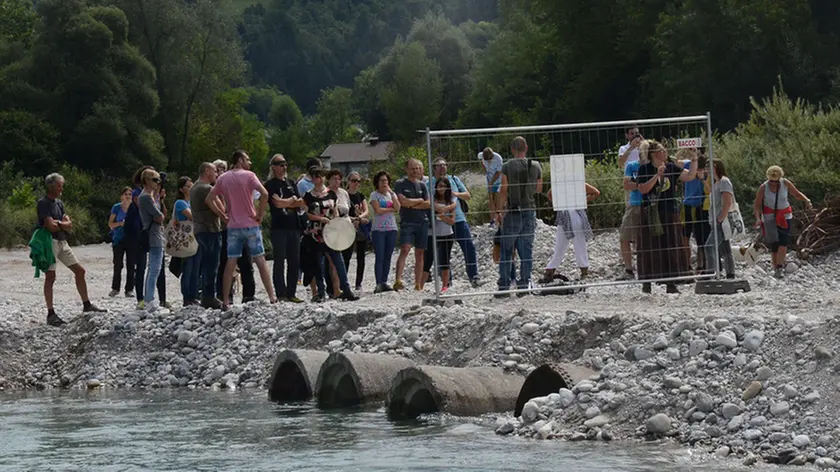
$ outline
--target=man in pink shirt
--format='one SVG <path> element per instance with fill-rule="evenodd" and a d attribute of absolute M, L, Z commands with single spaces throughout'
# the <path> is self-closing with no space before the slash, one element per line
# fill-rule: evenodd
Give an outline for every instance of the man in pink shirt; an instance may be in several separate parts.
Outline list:
<path fill-rule="evenodd" d="M 222 290 L 223 302 L 223 310 L 228 308 L 231 287 L 238 258 L 242 257 L 244 245 L 247 244 L 251 255 L 259 270 L 262 281 L 271 303 L 276 303 L 276 299 L 266 261 L 261 231 L 261 222 L 264 215 L 268 199 L 268 193 L 255 174 L 250 170 L 251 160 L 246 151 L 238 150 L 233 153 L 230 163 L 232 169 L 218 177 L 215 185 L 206 198 L 207 205 L 218 210 L 217 214 L 224 214 L 223 218 L 227 226 L 227 260 L 224 270 Z M 217 207 L 217 196 L 221 196 L 225 203 L 226 212 Z M 255 209 L 254 202 L 255 192 L 259 194 L 259 208 Z"/>

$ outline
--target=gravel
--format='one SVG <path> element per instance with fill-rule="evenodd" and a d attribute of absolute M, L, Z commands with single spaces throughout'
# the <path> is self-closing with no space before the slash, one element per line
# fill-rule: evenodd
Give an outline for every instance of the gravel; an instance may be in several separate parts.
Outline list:
<path fill-rule="evenodd" d="M 600 373 L 574 387 L 528 403 L 522 417 L 499 416 L 499 432 L 542 439 L 593 440 L 630 440 L 664 436 L 712 455 L 741 458 L 744 462 L 811 463 L 829 469 L 840 460 L 840 376 L 840 364 L 834 355 L 840 348 L 840 321 L 836 305 L 840 296 L 840 254 L 801 264 L 783 280 L 774 279 L 767 260 L 752 267 L 737 263 L 738 274 L 750 282 L 753 291 L 729 296 L 696 296 L 690 286 L 681 285 L 682 295 L 666 295 L 660 286 L 646 296 L 637 285 L 594 287 L 570 296 L 523 297 L 497 301 L 483 294 L 436 306 L 422 304 L 433 292 L 372 295 L 373 255 L 368 255 L 368 273 L 358 302 L 271 306 L 261 301 L 235 306 L 227 312 L 190 307 L 149 313 L 134 311 L 134 299 L 106 297 L 110 287 L 110 247 L 101 244 L 74 249 L 85 267 L 93 301 L 109 313 L 83 314 L 68 270 L 59 269 L 56 291 L 57 311 L 70 323 L 62 329 L 46 327 L 40 280 L 33 280 L 26 250 L 0 252 L 0 261 L 6 269 L 0 285 L 0 389 L 99 388 L 167 388 L 264 389 L 276 354 L 287 347 L 390 354 L 407 357 L 421 363 L 455 366 L 500 366 L 525 375 L 544 362 L 576 362 Z M 453 249 L 454 281 L 449 294 L 467 294 L 495 288 L 496 276 L 491 259 L 492 228 L 473 228 L 484 286 L 474 289 L 468 285 L 459 248 Z M 591 281 L 613 280 L 622 273 L 616 233 L 604 233 L 589 245 Z M 536 275 L 551 255 L 554 229 L 540 223 L 535 243 Z M 181 301 L 176 278 L 167 277 L 170 302 Z M 573 258 L 567 257 L 559 271 L 577 279 Z M 258 298 L 268 299 L 258 284 Z"/>

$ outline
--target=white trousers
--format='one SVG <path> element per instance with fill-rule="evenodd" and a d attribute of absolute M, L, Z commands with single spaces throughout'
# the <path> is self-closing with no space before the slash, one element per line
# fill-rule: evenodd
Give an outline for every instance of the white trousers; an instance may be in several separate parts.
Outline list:
<path fill-rule="evenodd" d="M 572 240 L 576 261 L 579 268 L 589 268 L 587 248 L 587 242 L 584 234 L 582 220 L 577 212 L 571 211 L 570 216 L 574 236 Z M 554 251 L 553 255 L 545 269 L 551 270 L 556 269 L 561 265 L 563 261 L 570 242 L 561 226 L 557 226 Z"/>

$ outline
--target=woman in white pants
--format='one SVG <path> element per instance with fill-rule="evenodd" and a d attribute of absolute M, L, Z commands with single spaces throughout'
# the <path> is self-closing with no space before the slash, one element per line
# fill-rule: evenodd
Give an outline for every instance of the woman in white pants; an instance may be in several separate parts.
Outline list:
<path fill-rule="evenodd" d="M 570 242 L 573 244 L 576 261 L 580 271 L 580 278 L 585 279 L 588 275 L 588 269 L 589 265 L 587 249 L 587 242 L 592 240 L 594 236 L 585 210 L 565 210 L 557 212 L 557 225 L 554 252 L 552 257 L 547 265 L 540 283 L 550 283 L 554 280 L 556 271 L 563 261 Z M 592 185 L 585 183 L 587 203 L 594 201 L 600 195 L 600 191 Z M 547 197 L 551 202 L 552 196 L 550 189 Z"/>

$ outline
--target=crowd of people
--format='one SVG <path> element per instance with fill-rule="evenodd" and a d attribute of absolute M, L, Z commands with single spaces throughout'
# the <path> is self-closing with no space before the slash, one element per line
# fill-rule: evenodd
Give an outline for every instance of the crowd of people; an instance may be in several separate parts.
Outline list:
<path fill-rule="evenodd" d="M 393 182 L 389 173 L 381 171 L 372 176 L 373 191 L 366 197 L 360 190 L 362 175 L 353 171 L 345 178 L 339 170 L 324 169 L 317 157 L 307 160 L 306 173 L 295 181 L 288 174 L 289 165 L 282 153 L 270 157 L 267 179 L 261 182 L 251 168 L 250 155 L 238 149 L 229 160 L 201 163 L 196 181 L 186 176 L 179 177 L 170 226 L 191 223 L 198 250 L 191 256 L 170 259 L 170 271 L 179 276 L 183 304 L 225 310 L 232 302 L 235 278 L 240 281 L 242 302 L 255 300 L 254 263 L 270 302 L 302 303 L 297 286 L 309 287 L 312 303 L 332 298 L 353 301 L 362 287 L 369 244 L 374 248 L 375 293 L 405 290 L 404 273 L 409 254 L 414 251 L 414 290 L 421 291 L 433 277 L 434 255 L 438 257 L 440 289 L 446 293 L 452 280 L 451 253 L 456 244 L 463 253 L 467 278 L 474 287 L 481 285 L 474 243 L 466 216 L 471 195 L 463 180 L 449 173 L 447 161 L 441 157 L 432 162 L 433 175 L 425 176 L 420 160 L 408 160 L 405 176 Z M 735 278 L 729 217 L 736 208 L 733 186 L 720 159 L 710 165 L 701 151 L 683 149 L 672 159 L 661 142 L 644 139 L 635 125 L 626 130 L 627 143 L 620 148 L 618 161 L 624 172 L 625 210 L 619 233 L 625 279 L 638 279 L 647 294 L 653 282 L 664 282 L 669 293 L 678 293 L 677 282 L 714 271 L 721 263 L 727 278 Z M 165 259 L 167 243 L 166 174 L 146 165 L 133 174 L 133 186 L 124 188 L 108 219 L 113 250 L 112 296 L 136 297 L 138 309 L 152 311 L 172 305 L 167 301 Z M 506 161 L 489 147 L 478 154 L 485 170 L 491 225 L 498 228 L 498 298 L 527 295 L 530 291 L 538 194 L 543 192 L 542 165 L 528 156 L 527 140 L 517 136 L 511 143 L 511 158 Z M 72 270 L 85 312 L 103 311 L 88 300 L 84 269 L 66 242 L 73 225 L 60 199 L 65 179 L 56 173 L 46 177 L 47 195 L 37 203 L 38 227 L 31 244 L 46 275 L 44 290 L 50 326 L 64 323 L 54 310 L 52 293 L 56 260 Z M 774 165 L 756 194 L 754 210 L 771 253 L 776 276 L 781 277 L 790 236 L 790 196 L 811 203 Z M 558 271 L 571 242 L 582 281 L 589 276 L 587 244 L 595 236 L 585 209 L 556 211 L 555 248 L 539 282 L 546 285 L 563 276 Z M 343 252 L 328 247 L 323 230 L 336 218 L 349 218 L 356 231 L 356 240 Z M 273 273 L 269 273 L 261 227 L 266 211 L 271 215 L 270 238 L 274 256 Z M 584 183 L 587 203 L 595 201 L 601 193 L 594 185 Z M 350 284 L 348 270 L 353 255 L 357 256 L 354 284 Z M 389 284 L 392 256 L 399 247 L 393 285 Z M 693 236 L 697 246 L 696 265 L 692 270 L 690 240 Z M 519 279 L 513 262 L 518 257 Z"/>

